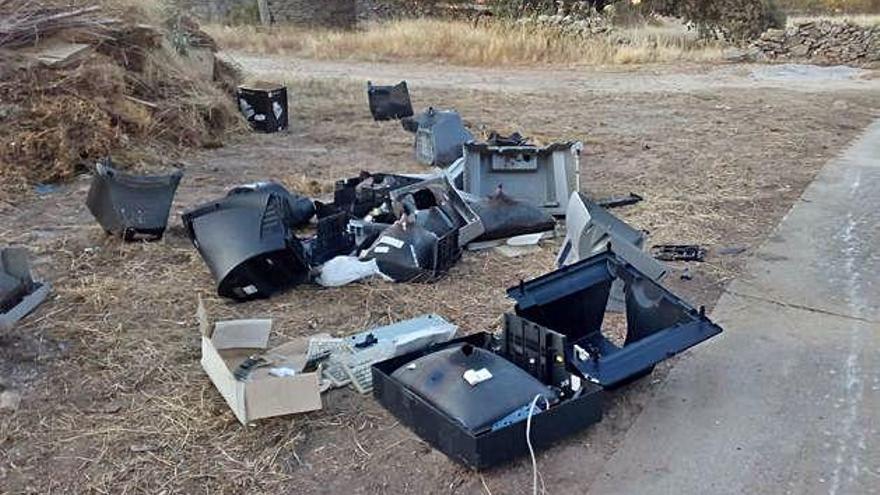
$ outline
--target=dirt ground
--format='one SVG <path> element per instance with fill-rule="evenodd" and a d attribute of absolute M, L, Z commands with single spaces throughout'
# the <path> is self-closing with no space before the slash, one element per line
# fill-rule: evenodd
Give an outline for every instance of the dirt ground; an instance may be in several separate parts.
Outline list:
<path fill-rule="evenodd" d="M 176 197 L 169 229 L 163 242 L 127 245 L 106 236 L 84 208 L 88 177 L 15 203 L 0 203 L 0 240 L 28 246 L 36 253 L 36 270 L 55 286 L 51 299 L 13 331 L 0 336 L 0 385 L 24 396 L 17 412 L 0 411 L 0 493 L 491 493 L 529 493 L 532 473 L 528 458 L 478 474 L 460 466 L 419 440 L 371 398 L 346 389 L 327 393 L 322 411 L 239 425 L 201 369 L 195 300 L 201 295 L 213 317 L 273 317 L 278 339 L 327 331 L 339 335 L 429 312 L 437 312 L 460 325 L 462 332 L 499 329 L 501 314 L 513 306 L 503 293 L 507 287 L 551 269 L 557 245 L 548 242 L 538 254 L 511 260 L 492 252 L 468 253 L 446 278 L 432 285 L 401 285 L 373 282 L 332 290 L 303 286 L 267 301 L 235 304 L 217 298 L 207 267 L 182 233 L 179 212 L 241 183 L 273 177 L 306 194 L 327 193 L 335 180 L 361 171 L 425 171 L 412 159 L 411 136 L 394 123 L 376 124 L 369 118 L 361 77 L 371 71 L 392 81 L 402 66 L 351 68 L 354 80 L 315 78 L 303 62 L 279 60 L 277 66 L 291 66 L 292 130 L 280 135 L 244 135 L 225 147 L 186 155 L 186 175 Z M 411 85 L 416 106 L 457 107 L 475 130 L 519 131 L 538 140 L 579 139 L 587 144 L 581 167 L 582 188 L 595 196 L 636 192 L 647 201 L 615 212 L 651 235 L 651 242 L 700 243 L 713 250 L 705 263 L 689 265 L 693 280 L 680 280 L 678 264 L 668 283 L 689 302 L 711 308 L 726 285 L 799 196 L 820 167 L 880 115 L 880 89 L 877 85 L 841 84 L 764 86 L 739 75 L 742 84 L 663 86 L 649 69 L 639 69 L 645 83 L 633 84 L 628 73 L 601 74 L 602 88 L 590 74 L 564 82 L 535 70 L 520 76 L 545 83 L 517 85 L 517 73 L 487 87 L 478 70 L 436 77 L 438 84 Z M 585 492 L 675 359 L 636 384 L 609 395 L 604 421 L 537 455 L 547 493 Z M 692 74 L 663 68 L 661 72 L 687 82 Z M 737 256 L 716 253 L 724 247 L 746 247 Z M 748 68 L 729 66 L 734 76 Z"/>

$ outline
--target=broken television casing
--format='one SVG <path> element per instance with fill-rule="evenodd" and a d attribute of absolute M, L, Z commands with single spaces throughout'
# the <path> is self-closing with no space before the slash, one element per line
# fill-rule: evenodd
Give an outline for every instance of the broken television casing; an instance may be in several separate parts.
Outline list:
<path fill-rule="evenodd" d="M 377 86 L 368 81 L 367 86 L 368 102 L 371 113 L 375 121 L 396 120 L 406 117 L 412 117 L 414 114 L 406 81 L 403 81 L 393 86 Z"/>
<path fill-rule="evenodd" d="M 270 83 L 261 83 L 251 86 L 240 86 L 237 90 L 237 97 L 240 111 L 253 129 L 260 132 L 273 133 L 287 129 L 289 124 L 287 87 Z"/>
<path fill-rule="evenodd" d="M 232 194 L 220 200 L 197 207 L 184 213 L 182 219 L 189 237 L 205 261 L 218 284 L 218 295 L 241 301 L 269 297 L 274 294 L 308 280 L 310 269 L 305 249 L 290 227 L 291 217 L 289 202 L 286 196 L 270 190 L 258 190 L 253 192 Z"/>
<path fill-rule="evenodd" d="M 459 383 L 455 385 L 457 406 L 451 407 L 448 400 L 450 372 L 462 382 L 461 366 L 453 363 L 438 367 L 420 381 L 400 379 L 408 369 L 418 368 L 426 356 L 454 345 L 467 344 L 483 349 L 520 368 L 551 391 L 556 400 L 548 399 L 549 408 L 532 412 L 531 439 L 536 448 L 545 447 L 600 420 L 602 391 L 622 386 L 648 374 L 656 364 L 720 333 L 721 329 L 707 318 L 703 311 L 691 307 L 609 250 L 509 289 L 507 294 L 516 301 L 515 313 L 505 315 L 505 327 L 500 339 L 482 333 L 456 340 L 447 345 L 423 350 L 376 364 L 373 368 L 374 395 L 383 406 L 430 444 L 460 462 L 480 470 L 511 460 L 528 452 L 525 434 L 528 411 L 522 397 L 506 411 L 495 411 L 492 418 L 508 413 L 490 428 L 485 428 L 486 422 L 470 423 L 461 421 L 460 411 L 493 406 L 485 401 L 497 394 L 512 390 L 508 384 L 499 391 L 471 393 Z M 627 327 L 626 341 L 621 344 L 613 342 L 603 334 L 603 322 L 612 282 L 619 278 L 625 282 Z M 470 388 L 492 387 L 494 379 L 490 378 Z"/>
<path fill-rule="evenodd" d="M 580 189 L 580 156 L 583 146 L 580 142 L 555 143 L 545 147 L 529 145 L 497 146 L 485 143 L 468 142 L 463 146 L 464 156 L 451 173 L 457 183 L 456 175 L 460 174 L 463 191 L 476 196 L 485 197 L 493 194 L 500 185 L 508 196 L 538 207 L 555 216 L 565 215 L 568 200 L 572 193 Z"/>
<path fill-rule="evenodd" d="M 49 292 L 49 284 L 34 280 L 31 273 L 27 250 L 23 248 L 13 247 L 0 248 L 0 331 L 9 331 L 19 321 L 30 313 L 45 300 Z"/>
<path fill-rule="evenodd" d="M 557 267 L 565 266 L 601 253 L 608 249 L 609 244 L 614 252 L 628 263 L 634 266 L 644 275 L 657 283 L 667 275 L 667 267 L 643 251 L 647 237 L 646 233 L 636 229 L 624 222 L 608 211 L 590 200 L 583 193 L 577 192 L 571 195 L 566 214 L 566 236 L 557 258 Z M 608 307 L 609 311 L 620 312 L 624 311 L 624 281 L 617 279 L 613 284 Z"/>
<path fill-rule="evenodd" d="M 124 173 L 114 169 L 111 161 L 108 159 L 96 165 L 86 202 L 87 207 L 105 231 L 110 234 L 120 236 L 126 241 L 146 240 L 151 241 L 161 239 L 166 228 L 170 210 L 176 190 L 183 176 L 183 172 L 178 170 L 168 175 L 148 176 L 141 176 Z"/>
<path fill-rule="evenodd" d="M 414 118 L 415 128 L 415 141 L 414 145 L 416 161 L 425 165 L 440 167 L 446 167 L 450 165 L 463 155 L 463 145 L 473 139 L 473 135 L 466 129 L 459 114 L 451 110 L 438 110 L 430 108 Z"/>

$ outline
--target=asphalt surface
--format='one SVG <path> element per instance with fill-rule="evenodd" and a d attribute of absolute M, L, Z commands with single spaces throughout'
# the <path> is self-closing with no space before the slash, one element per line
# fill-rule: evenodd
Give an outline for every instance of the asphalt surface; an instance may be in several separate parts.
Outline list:
<path fill-rule="evenodd" d="M 751 262 L 745 275 L 731 285 L 712 315 L 727 331 L 681 359 L 659 392 L 630 429 L 624 441 L 590 489 L 592 494 L 759 494 L 763 493 L 826 494 L 880 494 L 880 211 L 880 121 L 876 122 L 841 156 L 827 164 Z"/>

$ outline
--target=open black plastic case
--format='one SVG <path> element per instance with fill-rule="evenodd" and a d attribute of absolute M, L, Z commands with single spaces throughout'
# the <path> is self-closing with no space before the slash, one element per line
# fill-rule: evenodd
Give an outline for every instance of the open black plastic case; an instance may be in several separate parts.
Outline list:
<path fill-rule="evenodd" d="M 702 309 L 694 309 L 609 250 L 509 289 L 507 294 L 516 301 L 515 314 L 506 314 L 504 331 L 499 338 L 486 333 L 479 333 L 452 341 L 444 345 L 419 351 L 378 363 L 372 367 L 375 398 L 402 422 L 434 447 L 465 465 L 478 469 L 488 468 L 524 455 L 528 452 L 525 420 L 515 421 L 501 428 L 475 433 L 437 407 L 435 403 L 394 377 L 394 372 L 422 357 L 454 345 L 468 344 L 489 350 L 523 369 L 549 387 L 564 391 L 554 406 L 532 417 L 531 441 L 537 450 L 600 421 L 602 414 L 601 400 L 605 390 L 618 388 L 650 373 L 655 364 L 721 333 L 722 329 L 707 318 Z M 625 283 L 627 336 L 623 345 L 616 345 L 602 334 L 602 326 L 611 286 L 616 279 Z M 574 381 L 580 382 L 580 387 L 571 387 Z M 491 379 L 479 385 L 491 385 Z"/>
<path fill-rule="evenodd" d="M 477 433 L 468 430 L 430 402 L 405 386 L 391 374 L 414 360 L 433 352 L 463 343 L 486 349 L 492 350 L 492 335 L 482 332 L 457 339 L 436 347 L 411 353 L 375 364 L 372 368 L 374 398 L 420 437 L 453 459 L 475 469 L 484 469 L 510 461 L 529 452 L 526 440 L 526 421 L 520 421 L 498 429 Z M 601 402 L 602 387 L 586 382 L 579 397 L 566 400 L 532 418 L 531 431 L 532 446 L 537 449 L 546 448 L 561 439 L 598 422 L 602 417 Z"/>

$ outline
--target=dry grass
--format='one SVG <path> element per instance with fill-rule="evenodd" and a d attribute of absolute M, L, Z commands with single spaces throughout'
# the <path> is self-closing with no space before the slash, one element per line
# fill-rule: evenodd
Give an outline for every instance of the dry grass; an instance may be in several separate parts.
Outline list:
<path fill-rule="evenodd" d="M 460 21 L 429 19 L 395 21 L 372 25 L 361 31 L 317 30 L 291 26 L 267 28 L 248 26 L 208 26 L 207 31 L 226 49 L 272 54 L 283 54 L 322 59 L 355 59 L 373 61 L 427 61 L 469 66 L 509 66 L 543 64 L 594 65 L 716 60 L 720 57 L 721 49 L 719 45 L 698 40 L 681 28 L 659 27 L 632 28 L 620 31 L 610 36 L 597 36 L 586 38 L 562 32 L 554 28 L 518 25 L 499 21 L 477 24 Z"/>
<path fill-rule="evenodd" d="M 851 23 L 862 26 L 880 26 L 880 14 L 855 14 L 851 15 L 823 15 L 801 16 L 792 16 L 788 18 L 788 25 L 791 26 L 803 22 L 828 21 L 846 23 Z"/>
<path fill-rule="evenodd" d="M 212 81 L 210 67 L 203 74 L 185 50 L 172 45 L 172 28 L 191 35 L 190 51 L 209 43 L 193 24 L 172 27 L 166 22 L 167 16 L 157 1 L 137 2 L 130 0 L 87 0 L 80 9 L 59 0 L 38 3 L 27 0 L 0 0 L 5 10 L 0 13 L 0 24 L 9 23 L 0 32 L 0 39 L 17 49 L 0 51 L 0 174 L 0 188 L 20 191 L 27 182 L 43 182 L 69 179 L 94 160 L 112 153 L 118 156 L 156 146 L 169 150 L 181 146 L 217 146 L 228 129 L 242 128 L 240 117 L 225 83 Z M 92 45 L 94 52 L 81 61 L 62 68 L 49 68 L 33 62 L 27 53 L 35 42 L 52 42 L 71 39 Z M 85 13 L 86 18 L 71 17 L 62 22 L 52 20 L 66 12 Z"/>
<path fill-rule="evenodd" d="M 208 269 L 183 234 L 176 213 L 163 242 L 129 245 L 105 236 L 87 213 L 81 213 L 87 181 L 78 181 L 41 201 L 23 204 L 3 217 L 0 238 L 32 247 L 38 272 L 53 281 L 54 296 L 11 334 L 0 336 L 0 376 L 24 394 L 21 410 L 0 417 L 0 485 L 9 493 L 380 493 L 483 493 L 481 478 L 427 447 L 371 399 L 346 390 L 327 393 L 322 411 L 261 421 L 255 428 L 240 426 L 200 368 L 195 299 L 201 293 L 214 318 L 273 317 L 278 337 L 303 336 L 323 331 L 342 334 L 431 311 L 443 314 L 468 332 L 498 329 L 502 312 L 511 308 L 503 289 L 552 268 L 556 245 L 548 244 L 542 252 L 512 261 L 494 253 L 467 253 L 448 277 L 432 285 L 367 283 L 331 290 L 303 286 L 267 301 L 233 304 L 217 299 Z M 458 106 L 476 127 L 520 131 L 543 140 L 576 138 L 588 141 L 582 167 L 584 189 L 599 196 L 634 191 L 648 198 L 645 203 L 616 212 L 635 226 L 652 230 L 652 242 L 698 242 L 711 246 L 758 244 L 822 164 L 871 119 L 869 95 L 806 96 L 755 91 L 688 94 L 614 94 L 598 96 L 572 91 L 517 94 L 423 88 L 423 96 L 442 106 Z M 232 184 L 279 177 L 291 187 L 323 189 L 333 179 L 356 174 L 360 170 L 425 170 L 412 161 L 411 136 L 394 124 L 375 124 L 368 115 L 361 83 L 298 80 L 289 82 L 297 114 L 291 133 L 248 136 L 235 146 L 193 156 L 175 202 L 175 212 L 222 193 Z M 550 491 L 574 494 L 591 475 L 588 458 L 618 439 L 648 393 L 631 393 L 612 401 L 603 422 L 541 454 L 541 468 Z M 711 304 L 725 282 L 736 273 L 740 263 L 729 257 L 717 257 L 692 268 L 696 279 L 685 283 L 669 277 L 679 293 L 695 303 Z M 527 459 L 482 475 L 493 493 L 524 494 L 532 474 Z M 830 116 L 824 111 L 835 99 L 854 99 L 851 106 Z"/>

